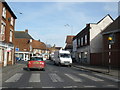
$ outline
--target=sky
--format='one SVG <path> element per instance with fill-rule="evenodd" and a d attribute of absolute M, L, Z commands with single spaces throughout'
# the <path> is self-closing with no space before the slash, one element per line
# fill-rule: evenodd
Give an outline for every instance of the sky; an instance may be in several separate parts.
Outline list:
<path fill-rule="evenodd" d="M 29 31 L 29 34 L 36 40 L 40 39 L 42 42 L 53 45 L 55 44 L 56 46 L 65 47 L 65 42 L 67 34 L 68 35 L 76 35 L 85 27 L 87 23 L 96 23 L 99 21 L 108 14 L 110 14 L 113 19 L 116 19 L 118 15 L 118 3 L 116 2 L 8 2 L 9 6 L 10 6 L 17 17 L 15 29 L 17 31 L 23 31 L 26 29 L 30 30 Z M 67 24 L 70 26 L 65 26 Z M 21 13 L 23 14 L 20 14 Z"/>

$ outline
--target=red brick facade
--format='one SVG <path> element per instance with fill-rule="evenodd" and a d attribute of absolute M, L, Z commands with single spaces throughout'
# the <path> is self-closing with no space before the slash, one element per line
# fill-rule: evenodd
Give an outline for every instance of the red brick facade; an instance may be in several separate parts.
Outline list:
<path fill-rule="evenodd" d="M 14 33 L 15 21 L 16 17 L 6 2 L 0 2 L 0 55 L 3 55 L 0 57 L 1 61 L 1 65 L 2 64 L 1 66 L 6 66 L 9 65 L 14 64 L 14 44 L 13 46 L 14 38 Z M 5 13 L 3 16 L 3 12 L 5 12 Z M 5 28 L 5 29 L 3 28 L 4 26 Z M 11 23 L 12 21 L 12 25 Z M 5 15 L 5 18 L 4 16 Z"/>

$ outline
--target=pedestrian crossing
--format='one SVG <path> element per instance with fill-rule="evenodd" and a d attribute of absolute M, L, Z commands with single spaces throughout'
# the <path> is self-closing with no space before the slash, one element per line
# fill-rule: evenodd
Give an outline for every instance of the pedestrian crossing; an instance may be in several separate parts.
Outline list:
<path fill-rule="evenodd" d="M 77 83 L 82 82 L 84 82 L 90 80 L 96 82 L 103 82 L 103 80 L 104 82 L 103 77 L 95 76 L 96 75 L 91 76 L 93 75 L 83 74 L 85 73 L 81 74 L 78 74 L 74 75 L 76 74 L 66 73 L 61 74 L 63 75 L 56 73 L 48 73 L 47 76 L 47 78 L 50 78 L 51 82 L 55 83 L 58 82 L 67 82 L 65 81 L 69 79 Z M 30 77 L 27 77 L 30 79 L 27 79 L 29 83 L 35 82 L 33 83 L 38 83 L 42 82 L 43 79 L 40 78 L 43 78 L 44 75 L 41 75 L 41 73 L 31 73 Z M 23 78 L 24 77 L 24 73 L 16 73 L 16 74 L 12 76 L 5 81 L 5 83 L 16 82 L 20 82 L 18 81 L 22 78 L 21 77 Z"/>
<path fill-rule="evenodd" d="M 38 73 L 36 74 L 32 74 L 29 80 L 29 82 L 40 82 L 40 74 Z"/>
<path fill-rule="evenodd" d="M 53 82 L 64 82 L 58 75 L 54 73 L 55 74 L 49 74 L 50 77 Z"/>
<path fill-rule="evenodd" d="M 23 74 L 21 73 L 17 73 L 11 77 L 7 80 L 4 82 L 16 82 L 20 79 Z"/>
<path fill-rule="evenodd" d="M 86 74 L 78 74 L 81 76 L 85 77 L 94 81 L 105 81 L 102 79 L 100 79 Z"/>
<path fill-rule="evenodd" d="M 82 80 L 80 78 L 70 74 L 64 74 L 67 76 L 71 79 L 76 82 L 82 82 Z"/>

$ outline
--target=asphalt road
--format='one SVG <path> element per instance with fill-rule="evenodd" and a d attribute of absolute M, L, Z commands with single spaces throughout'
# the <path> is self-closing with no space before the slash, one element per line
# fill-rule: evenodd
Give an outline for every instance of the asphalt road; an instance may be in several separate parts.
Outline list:
<path fill-rule="evenodd" d="M 24 65 L 19 68 L 16 68 L 16 70 L 12 71 L 12 74 L 7 74 L 4 76 L 2 77 L 4 78 L 2 82 L 2 87 L 5 88 L 118 88 L 118 86 L 117 82 L 115 82 L 103 77 L 104 76 L 100 77 L 97 73 L 89 71 L 81 70 L 74 67 L 60 66 L 58 66 L 54 65 L 52 61 L 48 60 L 46 62 L 47 64 L 45 70 L 46 71 L 34 70 L 28 71 L 26 67 L 26 62 L 19 62 L 19 63 Z"/>

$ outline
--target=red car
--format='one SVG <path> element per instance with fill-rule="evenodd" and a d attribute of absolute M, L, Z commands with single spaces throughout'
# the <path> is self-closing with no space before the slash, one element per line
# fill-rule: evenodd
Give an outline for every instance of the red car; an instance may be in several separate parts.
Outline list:
<path fill-rule="evenodd" d="M 33 57 L 29 60 L 28 61 L 28 65 L 27 63 L 28 70 L 33 69 L 31 68 L 38 69 L 45 70 L 46 63 L 45 62 L 42 57 Z"/>

